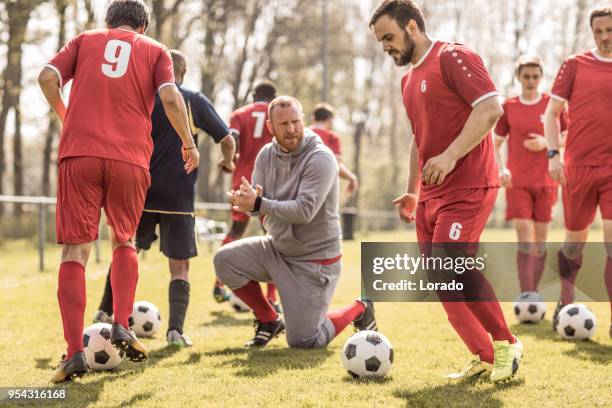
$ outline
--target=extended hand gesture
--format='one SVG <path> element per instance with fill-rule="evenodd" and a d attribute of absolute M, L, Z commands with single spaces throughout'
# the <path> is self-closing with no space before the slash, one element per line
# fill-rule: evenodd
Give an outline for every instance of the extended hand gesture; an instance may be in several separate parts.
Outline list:
<path fill-rule="evenodd" d="M 415 220 L 414 212 L 416 208 L 418 200 L 418 195 L 410 193 L 406 193 L 392 201 L 395 206 L 401 219 L 409 224 Z"/>

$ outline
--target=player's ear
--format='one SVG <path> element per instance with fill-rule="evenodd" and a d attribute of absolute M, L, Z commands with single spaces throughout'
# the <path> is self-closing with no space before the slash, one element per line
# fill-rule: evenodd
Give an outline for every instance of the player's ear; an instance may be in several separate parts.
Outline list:
<path fill-rule="evenodd" d="M 405 30 L 409 32 L 412 37 L 417 31 L 418 29 L 418 26 L 415 20 L 414 19 L 410 19 L 408 22 L 408 23 L 405 28 Z"/>
<path fill-rule="evenodd" d="M 274 134 L 272 124 L 270 120 L 268 118 L 266 121 L 266 125 L 271 134 L 275 135 Z"/>

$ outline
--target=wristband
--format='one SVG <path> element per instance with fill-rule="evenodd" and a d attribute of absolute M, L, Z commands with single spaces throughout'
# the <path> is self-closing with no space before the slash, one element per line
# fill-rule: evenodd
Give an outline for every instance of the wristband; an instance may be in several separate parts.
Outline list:
<path fill-rule="evenodd" d="M 254 207 L 253 211 L 251 212 L 259 212 L 262 202 L 262 198 L 259 196 L 257 196 L 255 200 Z"/>
<path fill-rule="evenodd" d="M 547 155 L 548 158 L 551 159 L 557 155 L 558 155 L 560 154 L 559 150 L 548 150 Z"/>

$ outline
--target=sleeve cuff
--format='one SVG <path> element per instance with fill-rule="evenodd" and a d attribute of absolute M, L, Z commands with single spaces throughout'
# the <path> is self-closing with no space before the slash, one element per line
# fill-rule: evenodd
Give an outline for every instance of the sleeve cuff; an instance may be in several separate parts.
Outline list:
<path fill-rule="evenodd" d="M 62 76 L 58 68 L 53 65 L 49 64 L 46 64 L 45 67 L 52 69 L 56 74 L 57 75 L 59 80 L 60 88 L 64 87 L 63 86 Z"/>
<path fill-rule="evenodd" d="M 270 215 L 273 208 L 273 201 L 275 200 L 272 200 L 262 197 L 259 213 L 262 213 L 266 215 Z"/>
<path fill-rule="evenodd" d="M 550 97 L 552 98 L 559 101 L 566 102 L 567 100 L 567 99 L 562 97 L 558 95 L 552 94 L 551 92 Z"/>
<path fill-rule="evenodd" d="M 499 135 L 494 133 L 494 135 L 495 139 L 506 140 L 508 137 L 508 135 Z"/>
<path fill-rule="evenodd" d="M 168 86 L 172 86 L 176 87 L 175 83 L 171 82 L 167 82 L 162 84 L 158 87 L 158 93 L 164 88 Z"/>
<path fill-rule="evenodd" d="M 479 103 L 491 97 L 498 96 L 500 92 L 496 91 L 492 91 L 494 92 L 490 92 L 483 95 L 478 98 L 471 103 L 471 106 L 474 107 Z"/>

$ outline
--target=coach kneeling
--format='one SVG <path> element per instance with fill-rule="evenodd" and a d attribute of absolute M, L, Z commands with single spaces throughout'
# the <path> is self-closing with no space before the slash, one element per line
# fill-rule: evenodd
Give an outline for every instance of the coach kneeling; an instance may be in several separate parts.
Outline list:
<path fill-rule="evenodd" d="M 274 136 L 274 140 L 262 148 L 256 160 L 252 178 L 254 189 L 244 177 L 240 189 L 227 194 L 234 209 L 256 216 L 263 215 L 267 235 L 242 239 L 221 247 L 213 260 L 217 277 L 254 310 L 257 321 L 255 336 L 246 346 L 263 346 L 285 330 L 285 324 L 264 296 L 258 282 L 275 282 L 285 311 L 288 344 L 292 347 L 307 348 L 324 347 L 352 321 L 359 330 L 376 329 L 372 302 L 361 299 L 341 309 L 328 313 L 328 308 L 341 272 L 341 238 L 338 208 L 338 166 L 333 154 L 312 131 L 304 128 L 302 106 L 297 99 L 281 95 L 269 104 L 269 119 L 266 124 Z"/>

